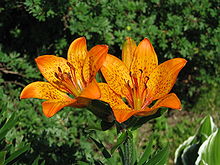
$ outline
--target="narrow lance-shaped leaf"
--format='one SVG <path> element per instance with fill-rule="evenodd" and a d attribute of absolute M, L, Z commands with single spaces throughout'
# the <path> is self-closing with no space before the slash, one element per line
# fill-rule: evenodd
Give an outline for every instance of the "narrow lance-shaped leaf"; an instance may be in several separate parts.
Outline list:
<path fill-rule="evenodd" d="M 4 165 L 5 159 L 5 158 L 7 151 L 1 151 L 0 154 L 0 165 Z"/>
<path fill-rule="evenodd" d="M 17 119 L 15 118 L 15 114 L 16 113 L 12 114 L 8 121 L 6 122 L 0 130 L 0 140 L 2 140 L 10 129 L 16 124 Z"/>
<path fill-rule="evenodd" d="M 147 161 L 148 161 L 150 155 L 152 150 L 153 142 L 153 138 L 151 137 L 147 146 L 145 149 L 145 150 L 140 159 L 137 165 L 142 165 Z"/>
<path fill-rule="evenodd" d="M 98 148 L 102 153 L 103 155 L 106 159 L 111 158 L 111 155 L 101 142 L 99 142 L 93 138 L 91 137 L 89 138 L 95 143 Z"/>
<path fill-rule="evenodd" d="M 112 155 L 116 149 L 125 141 L 128 135 L 127 132 L 122 132 L 124 133 L 120 133 L 117 139 L 117 143 L 112 147 L 111 151 Z"/>
<path fill-rule="evenodd" d="M 28 145 L 26 146 L 25 146 L 19 149 L 10 155 L 9 158 L 6 159 L 5 164 L 9 163 L 10 162 L 25 152 L 30 149 L 30 146 Z"/>
<path fill-rule="evenodd" d="M 155 155 L 146 163 L 144 164 L 147 165 L 164 165 L 166 163 L 169 153 L 169 149 L 167 145 L 165 148 L 164 148 Z"/>

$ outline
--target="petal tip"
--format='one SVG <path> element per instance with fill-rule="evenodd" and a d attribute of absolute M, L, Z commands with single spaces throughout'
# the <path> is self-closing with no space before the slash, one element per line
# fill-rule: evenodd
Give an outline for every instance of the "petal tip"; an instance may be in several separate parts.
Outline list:
<path fill-rule="evenodd" d="M 108 45 L 100 45 L 100 47 L 102 47 L 104 49 L 108 49 L 109 48 Z"/>
<path fill-rule="evenodd" d="M 50 57 L 54 55 L 43 55 L 41 56 L 37 56 L 39 57 L 35 58 L 35 61 L 37 64 L 38 65 L 44 64 L 42 63 Z"/>
<path fill-rule="evenodd" d="M 129 41 L 133 39 L 131 37 L 127 37 L 126 36 L 125 40 Z"/>
<path fill-rule="evenodd" d="M 80 42 L 86 44 L 86 38 L 84 37 L 80 37 L 76 39 L 71 43 L 79 42 L 80 44 Z"/>

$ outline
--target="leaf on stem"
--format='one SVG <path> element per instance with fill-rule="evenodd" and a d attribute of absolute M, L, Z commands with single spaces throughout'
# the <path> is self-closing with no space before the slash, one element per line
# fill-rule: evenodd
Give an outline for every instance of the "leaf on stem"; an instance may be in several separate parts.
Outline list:
<path fill-rule="evenodd" d="M 117 139 L 117 143 L 113 146 L 111 150 L 111 154 L 113 154 L 116 149 L 125 141 L 128 135 L 127 132 L 123 132 L 119 134 Z"/>
<path fill-rule="evenodd" d="M 155 155 L 146 163 L 143 165 L 162 165 L 166 164 L 167 159 L 169 154 L 169 150 L 168 145 L 160 151 Z"/>
<path fill-rule="evenodd" d="M 102 153 L 105 158 L 107 159 L 111 158 L 111 155 L 105 147 L 101 142 L 99 142 L 93 138 L 91 137 L 89 138 L 95 143 L 98 148 Z"/>
<path fill-rule="evenodd" d="M 5 160 L 5 164 L 7 164 L 19 156 L 31 148 L 30 147 L 29 145 L 25 146 L 24 146 L 11 154 L 12 155 L 8 156 L 10 157 Z"/>
<path fill-rule="evenodd" d="M 141 157 L 137 165 L 142 165 L 147 161 L 148 161 L 150 155 L 152 150 L 153 143 L 153 139 L 151 136 L 148 144 L 147 147 L 146 147 L 144 152 Z"/>

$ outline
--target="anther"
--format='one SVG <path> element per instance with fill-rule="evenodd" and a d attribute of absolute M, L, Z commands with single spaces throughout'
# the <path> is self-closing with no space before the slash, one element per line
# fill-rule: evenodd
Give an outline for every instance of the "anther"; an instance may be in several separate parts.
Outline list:
<path fill-rule="evenodd" d="M 61 74 L 62 72 L 62 71 L 60 67 L 58 67 L 58 70 Z"/>
<path fill-rule="evenodd" d="M 145 82 L 146 82 L 150 79 L 149 78 L 147 75 L 145 78 Z"/>
<path fill-rule="evenodd" d="M 59 79 L 60 79 L 60 78 L 56 72 L 54 73 L 56 78 Z"/>
<path fill-rule="evenodd" d="M 67 65 L 72 69 L 74 69 L 74 67 L 71 63 L 67 62 Z"/>
<path fill-rule="evenodd" d="M 71 76 L 69 72 L 67 74 L 69 79 L 71 79 Z"/>

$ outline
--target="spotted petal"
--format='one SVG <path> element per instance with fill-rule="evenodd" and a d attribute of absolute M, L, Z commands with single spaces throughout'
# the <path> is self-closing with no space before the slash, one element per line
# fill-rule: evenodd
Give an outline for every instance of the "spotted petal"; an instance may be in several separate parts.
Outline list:
<path fill-rule="evenodd" d="M 53 100 L 45 101 L 42 103 L 43 111 L 44 115 L 49 118 L 50 117 L 54 116 L 55 114 L 63 108 L 67 106 L 69 106 L 73 104 L 75 101 L 76 103 L 76 99 L 72 99 L 72 101 L 65 101 Z"/>
<path fill-rule="evenodd" d="M 144 76 L 149 76 L 152 71 L 157 67 L 158 63 L 157 55 L 156 54 L 152 45 L 148 39 L 146 38 L 140 42 L 134 53 L 134 57 L 133 62 L 131 66 L 131 72 L 133 73 L 140 74 L 140 70 L 142 70 L 144 74 Z"/>
<path fill-rule="evenodd" d="M 125 64 L 120 60 L 114 56 L 108 54 L 104 63 L 103 64 L 103 68 L 102 66 L 101 71 L 104 77 L 111 89 L 115 91 L 118 94 L 122 96 L 124 95 L 123 90 L 124 92 L 126 83 L 131 82 L 131 77 L 130 79 L 129 71 Z"/>
<path fill-rule="evenodd" d="M 83 74 L 84 80 L 88 83 L 92 81 L 95 78 L 96 74 L 101 67 L 106 57 L 108 50 L 108 46 L 104 45 L 98 45 L 94 47 L 88 52 L 88 53 L 84 63 L 83 70 Z"/>
<path fill-rule="evenodd" d="M 68 95 L 52 86 L 50 83 L 46 82 L 33 82 L 25 87 L 21 93 L 20 97 L 21 99 L 28 98 L 33 98 L 44 99 L 49 100 L 42 103 L 43 109 L 43 111 L 46 117 L 51 117 L 60 110 L 64 107 L 75 103 L 77 99 L 73 99 L 68 96 Z"/>
<path fill-rule="evenodd" d="M 101 100 L 108 103 L 111 107 L 113 107 L 117 105 L 124 104 L 124 103 L 120 95 L 116 94 L 109 86 L 107 83 L 98 83 L 99 88 L 101 92 L 101 96 L 100 100 Z"/>
<path fill-rule="evenodd" d="M 21 93 L 20 96 L 21 99 L 28 98 L 35 98 L 49 100 L 56 100 L 54 99 L 70 101 L 71 99 L 67 94 L 57 89 L 49 83 L 47 82 L 42 82 L 38 81 L 40 82 L 34 82 L 26 86 Z"/>
<path fill-rule="evenodd" d="M 59 85 L 57 77 L 56 78 L 55 73 L 59 72 L 58 66 L 62 71 L 63 72 L 70 72 L 70 68 L 67 64 L 67 60 L 61 57 L 59 57 L 52 55 L 44 55 L 36 58 L 35 60 L 40 71 L 45 78 L 47 80 L 54 86 L 58 88 L 59 90 L 66 91 L 62 89 L 61 89 Z"/>
<path fill-rule="evenodd" d="M 82 79 L 82 70 L 85 58 L 86 58 L 87 52 L 86 39 L 83 37 L 81 37 L 77 39 L 72 42 L 68 50 L 68 58 L 67 56 L 68 62 L 70 62 L 72 64 L 75 69 L 75 72 L 77 80 Z"/>
<path fill-rule="evenodd" d="M 161 98 L 169 93 L 175 83 L 177 76 L 180 71 L 185 65 L 187 61 L 185 59 L 181 58 L 176 58 L 167 61 L 161 64 L 150 74 L 148 84 L 147 82 L 147 87 L 148 87 L 153 100 L 155 100 Z"/>
<path fill-rule="evenodd" d="M 134 41 L 135 40 L 130 39 L 132 38 L 127 37 L 125 42 L 124 43 L 122 47 L 122 60 L 130 71 L 130 67 L 134 57 L 134 53 L 137 46 L 136 45 Z"/>
<path fill-rule="evenodd" d="M 101 100 L 108 103 L 112 109 L 116 120 L 117 121 L 121 123 L 125 121 L 131 117 L 135 112 L 135 111 L 128 107 L 123 101 L 120 95 L 116 94 L 108 85 L 109 84 L 103 83 L 98 83 L 99 87 L 101 91 L 101 96 L 100 100 Z"/>

